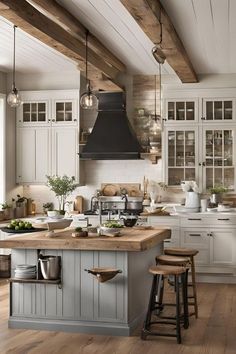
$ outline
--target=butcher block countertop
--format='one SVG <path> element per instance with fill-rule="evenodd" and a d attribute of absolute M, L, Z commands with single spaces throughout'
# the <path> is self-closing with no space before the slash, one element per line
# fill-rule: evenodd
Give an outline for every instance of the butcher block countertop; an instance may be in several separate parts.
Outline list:
<path fill-rule="evenodd" d="M 161 229 L 155 228 L 148 230 L 140 230 L 132 228 L 126 228 L 122 230 L 122 236 L 117 237 L 99 236 L 73 238 L 71 229 L 57 231 L 57 236 L 52 238 L 46 236 L 47 231 L 36 232 L 16 235 L 7 237 L 7 239 L 0 241 L 0 248 L 25 249 L 59 249 L 82 250 L 94 250 L 117 251 L 143 251 L 153 247 L 171 236 L 171 231 L 167 229 Z"/>

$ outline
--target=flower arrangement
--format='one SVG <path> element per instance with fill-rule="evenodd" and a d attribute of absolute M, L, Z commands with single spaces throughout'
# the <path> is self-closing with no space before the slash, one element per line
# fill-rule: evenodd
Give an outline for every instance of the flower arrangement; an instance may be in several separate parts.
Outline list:
<path fill-rule="evenodd" d="M 181 183 L 181 187 L 184 192 L 192 192 L 199 193 L 199 188 L 196 182 L 196 181 L 191 180 L 193 181 L 182 181 Z"/>

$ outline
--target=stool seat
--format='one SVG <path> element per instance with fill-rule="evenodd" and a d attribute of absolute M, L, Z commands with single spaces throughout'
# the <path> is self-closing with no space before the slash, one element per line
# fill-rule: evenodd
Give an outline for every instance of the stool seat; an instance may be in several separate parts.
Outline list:
<path fill-rule="evenodd" d="M 181 266 L 186 267 L 191 265 L 190 260 L 189 258 L 185 257 L 180 257 L 168 255 L 161 255 L 156 257 L 156 264 L 163 264 L 168 265 Z"/>
<path fill-rule="evenodd" d="M 159 265 L 157 266 L 152 266 L 149 268 L 149 272 L 154 275 L 179 275 L 185 273 L 185 268 L 183 267 L 178 266 L 164 265 Z"/>
<path fill-rule="evenodd" d="M 199 251 L 195 249 L 185 248 L 168 248 L 164 250 L 164 252 L 166 255 L 179 256 L 188 256 L 188 257 L 197 255 L 199 252 Z"/>

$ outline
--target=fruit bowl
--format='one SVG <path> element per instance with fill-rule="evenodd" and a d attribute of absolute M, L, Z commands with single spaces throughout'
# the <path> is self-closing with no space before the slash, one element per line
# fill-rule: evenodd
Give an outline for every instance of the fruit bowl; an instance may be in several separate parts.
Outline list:
<path fill-rule="evenodd" d="M 115 228 L 115 227 L 113 228 L 102 226 L 100 228 L 100 235 L 111 236 L 119 236 L 121 233 L 121 229 L 123 228 Z"/>
<path fill-rule="evenodd" d="M 122 225 L 116 221 L 112 220 L 108 221 L 101 226 L 100 227 L 100 235 L 113 236 L 119 236 L 123 227 L 123 225 Z"/>

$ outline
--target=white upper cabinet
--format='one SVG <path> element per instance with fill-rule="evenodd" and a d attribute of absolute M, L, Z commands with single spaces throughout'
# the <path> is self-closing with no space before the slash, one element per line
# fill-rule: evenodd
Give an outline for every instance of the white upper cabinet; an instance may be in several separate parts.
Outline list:
<path fill-rule="evenodd" d="M 196 99 L 169 99 L 171 100 L 166 100 L 165 117 L 166 124 L 181 123 L 188 124 L 189 122 L 193 122 L 197 120 L 198 118 L 198 100 Z"/>
<path fill-rule="evenodd" d="M 235 115 L 236 93 L 234 91 L 235 99 L 231 96 L 233 91 L 228 91 L 221 90 L 221 94 L 217 98 L 213 97 L 215 91 L 203 90 L 199 90 L 199 97 L 196 99 L 196 91 L 182 91 L 171 91 L 170 98 L 166 98 L 165 102 L 164 121 L 164 137 L 163 152 L 165 171 L 164 179 L 169 186 L 179 186 L 182 180 L 196 180 L 200 188 L 203 192 L 212 187 L 219 185 L 223 185 L 231 190 L 236 190 L 235 169 L 235 146 L 236 122 Z M 187 95 L 181 99 L 181 95 Z M 191 95 L 195 95 L 192 99 Z"/>
<path fill-rule="evenodd" d="M 70 127 L 62 128 L 64 127 L 53 128 L 52 135 L 52 174 L 61 176 L 65 174 L 69 176 L 75 176 L 77 181 L 79 176 L 78 151 L 77 151 L 79 144 L 78 137 L 78 133 L 76 129 Z"/>
<path fill-rule="evenodd" d="M 168 185 L 171 186 L 180 185 L 181 181 L 186 180 L 195 180 L 198 175 L 198 132 L 196 127 L 190 126 L 180 128 L 176 127 L 167 127 L 165 132 L 166 150 L 166 157 L 167 167 L 166 172 Z"/>
<path fill-rule="evenodd" d="M 46 179 L 46 175 L 56 174 L 61 176 L 65 174 L 69 176 L 75 176 L 76 181 L 80 183 L 78 146 L 79 126 L 79 90 L 63 90 L 57 91 L 53 90 L 51 91 L 25 91 L 21 93 L 23 103 L 17 110 L 17 183 L 45 183 Z"/>
<path fill-rule="evenodd" d="M 231 122 L 235 120 L 234 113 L 234 99 L 214 99 L 210 98 L 212 99 L 203 99 L 203 113 L 202 120 L 208 122 L 214 121 L 214 123 L 221 122 L 221 121 L 226 122 Z"/>
<path fill-rule="evenodd" d="M 17 128 L 17 170 L 16 179 L 17 183 L 46 183 L 46 178 L 45 176 L 51 173 L 50 166 L 50 132 L 47 128 L 41 127 L 28 127 L 24 128 Z"/>

